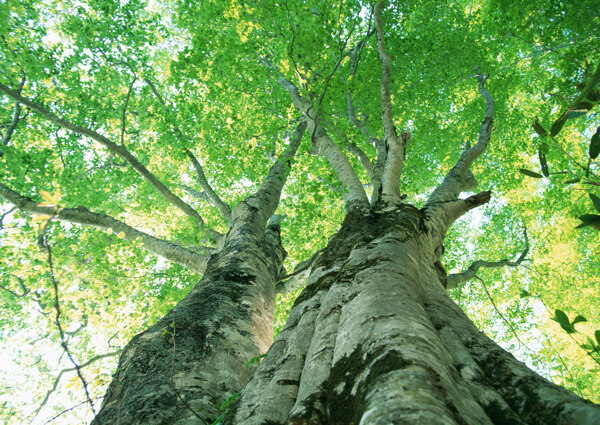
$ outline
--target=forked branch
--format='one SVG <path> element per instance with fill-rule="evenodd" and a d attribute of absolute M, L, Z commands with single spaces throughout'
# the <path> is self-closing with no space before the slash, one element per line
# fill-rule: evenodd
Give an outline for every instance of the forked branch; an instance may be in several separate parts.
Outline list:
<path fill-rule="evenodd" d="M 345 186 L 348 192 L 345 198 L 348 206 L 359 205 L 368 205 L 368 199 L 363 187 L 348 159 L 340 147 L 331 140 L 319 121 L 311 101 L 300 95 L 296 86 L 281 76 L 279 83 L 284 89 L 290 93 L 293 104 L 304 116 L 308 123 L 308 129 L 312 137 L 316 153 L 325 157 L 340 179 Z"/>
<path fill-rule="evenodd" d="M 394 202 L 400 202 L 399 181 L 404 162 L 406 149 L 410 136 L 408 132 L 403 132 L 400 138 L 397 134 L 394 122 L 390 85 L 391 77 L 391 56 L 385 50 L 385 44 L 382 17 L 382 11 L 386 3 L 382 1 L 376 4 L 374 11 L 375 25 L 377 36 L 377 51 L 381 61 L 382 66 L 381 89 L 381 101 L 382 119 L 387 153 L 381 181 L 381 198 L 387 200 Z M 376 201 L 379 194 L 374 194 Z"/>
<path fill-rule="evenodd" d="M 447 175 L 441 184 L 437 187 L 428 200 L 426 204 L 456 200 L 461 192 L 472 190 L 477 186 L 475 179 L 470 170 L 471 165 L 485 150 L 489 143 L 493 126 L 494 105 L 494 101 L 490 93 L 485 87 L 487 76 L 478 73 L 478 87 L 479 91 L 486 103 L 484 119 L 480 127 L 477 143 L 472 147 L 467 143 L 466 147 L 457 162 Z"/>
<path fill-rule="evenodd" d="M 495 268 L 514 267 L 518 267 L 526 258 L 530 248 L 528 237 L 526 229 L 523 231 L 525 242 L 525 247 L 516 261 L 512 261 L 505 259 L 498 261 L 492 261 L 478 260 L 474 262 L 465 270 L 456 274 L 450 274 L 448 277 L 446 289 L 454 289 L 477 277 L 477 272 L 482 268 Z"/>
<path fill-rule="evenodd" d="M 213 189 L 209 183 L 204 173 L 203 167 L 191 151 L 185 150 L 196 172 L 198 182 L 204 191 L 204 193 L 210 201 L 217 209 L 225 221 L 229 222 L 231 215 L 231 209 L 218 195 Z"/>

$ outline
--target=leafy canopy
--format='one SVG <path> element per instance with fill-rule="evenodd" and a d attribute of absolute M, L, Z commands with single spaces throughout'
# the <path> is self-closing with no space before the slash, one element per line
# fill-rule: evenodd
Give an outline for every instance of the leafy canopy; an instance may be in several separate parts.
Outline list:
<path fill-rule="evenodd" d="M 194 198 L 186 187 L 200 191 L 186 151 L 194 152 L 213 188 L 232 207 L 255 189 L 285 144 L 282 137 L 300 115 L 278 82 L 281 73 L 317 105 L 319 118 L 336 144 L 345 149 L 359 177 L 366 183 L 366 172 L 351 151 L 355 146 L 374 159 L 375 149 L 360 127 L 348 120 L 348 95 L 357 117 L 369 134 L 381 135 L 380 88 L 381 69 L 373 30 L 372 5 L 363 1 L 176 1 L 164 2 L 91 0 L 78 2 L 8 0 L 0 10 L 0 83 L 72 123 L 94 131 L 127 150 L 162 183 L 201 214 L 205 228 L 158 193 L 157 188 L 111 149 L 57 124 L 6 95 L 0 96 L 0 183 L 33 200 L 60 208 L 84 207 L 96 213 L 107 214 L 139 230 L 186 247 L 211 245 L 210 229 L 226 233 L 226 223 L 211 203 Z M 516 257 L 523 248 L 523 227 L 527 227 L 532 250 L 520 268 L 481 270 L 480 277 L 452 293 L 479 326 L 543 374 L 586 397 L 599 401 L 598 338 L 600 304 L 597 221 L 599 210 L 598 84 L 600 7 L 592 0 L 572 4 L 562 1 L 457 0 L 414 3 L 395 1 L 384 11 L 386 47 L 392 58 L 391 90 L 397 128 L 412 132 L 400 188 L 410 202 L 419 206 L 456 161 L 465 142 L 474 140 L 484 109 L 473 77 L 477 70 L 489 75 L 488 87 L 497 102 L 492 144 L 473 169 L 482 188 L 493 190 L 493 202 L 457 223 L 448 236 L 443 261 L 449 271 L 462 271 L 476 259 L 497 260 Z M 188 269 L 152 255 L 117 232 L 34 217 L 3 201 L 0 235 L 0 334 L 3 362 L 0 413 L 5 423 L 19 423 L 44 405 L 33 421 L 38 424 L 84 400 L 80 381 L 73 371 L 65 372 L 50 394 L 59 371 L 73 367 L 65 358 L 55 320 L 55 278 L 68 347 L 80 364 L 104 354 L 115 354 L 135 334 L 157 320 L 180 300 L 200 277 Z M 342 186 L 322 156 L 313 156 L 308 135 L 297 154 L 280 205 L 288 270 L 323 246 L 343 219 Z M 82 369 L 93 398 L 103 395 L 116 357 L 107 355 Z M 86 405 L 62 415 L 61 420 L 81 423 Z M 276 328 L 280 328 L 294 298 L 282 299 Z M 42 233 L 55 261 L 50 271 L 47 250 L 40 249 Z"/>

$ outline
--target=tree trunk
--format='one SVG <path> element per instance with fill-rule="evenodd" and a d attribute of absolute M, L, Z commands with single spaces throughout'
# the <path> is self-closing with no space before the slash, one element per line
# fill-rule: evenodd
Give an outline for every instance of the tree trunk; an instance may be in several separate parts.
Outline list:
<path fill-rule="evenodd" d="M 92 423 L 96 425 L 132 424 L 210 424 L 218 414 L 218 407 L 225 399 L 243 388 L 255 368 L 245 367 L 248 361 L 266 352 L 272 342 L 275 304 L 275 283 L 283 261 L 283 255 L 278 226 L 270 226 L 265 230 L 263 217 L 257 219 L 258 209 L 246 202 L 236 208 L 236 214 L 222 250 L 211 258 L 203 278 L 178 305 L 156 324 L 133 338 L 122 353 L 117 370 L 104 400 L 101 410 Z"/>
<path fill-rule="evenodd" d="M 420 211 L 410 205 L 388 206 L 379 210 L 356 209 L 348 214 L 342 226 L 314 266 L 306 288 L 296 301 L 287 323 L 237 402 L 228 413 L 225 422 L 237 425 L 258 424 L 477 424 L 600 424 L 600 408 L 551 383 L 534 373 L 478 330 L 456 304 L 447 296 L 444 285 L 445 273 L 439 262 L 440 242 L 443 238 L 443 208 Z"/>

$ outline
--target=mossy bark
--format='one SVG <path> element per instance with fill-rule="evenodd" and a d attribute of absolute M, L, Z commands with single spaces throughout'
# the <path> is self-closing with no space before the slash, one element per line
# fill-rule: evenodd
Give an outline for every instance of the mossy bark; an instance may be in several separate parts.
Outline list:
<path fill-rule="evenodd" d="M 120 357 L 119 365 L 99 412 L 92 425 L 135 424 L 156 425 L 211 424 L 219 415 L 219 407 L 229 396 L 242 390 L 256 367 L 245 367 L 248 361 L 266 352 L 272 342 L 275 304 L 275 284 L 283 259 L 283 252 L 277 227 L 260 228 L 250 217 L 243 217 L 228 234 L 223 249 L 211 258 L 203 278 L 178 305 L 154 325 L 131 340 Z M 251 217 L 253 209 L 249 206 L 244 213 Z"/>
<path fill-rule="evenodd" d="M 349 213 L 339 232 L 333 237 L 314 267 L 307 286 L 294 305 L 287 323 L 227 418 L 226 423 L 239 425 L 256 424 L 577 424 L 600 424 L 600 408 L 545 380 L 523 365 L 480 332 L 446 293 L 439 271 L 440 242 L 446 229 L 435 227 L 444 220 L 408 205 L 386 206 L 377 210 L 355 210 Z M 444 213 L 438 206 L 436 215 Z"/>

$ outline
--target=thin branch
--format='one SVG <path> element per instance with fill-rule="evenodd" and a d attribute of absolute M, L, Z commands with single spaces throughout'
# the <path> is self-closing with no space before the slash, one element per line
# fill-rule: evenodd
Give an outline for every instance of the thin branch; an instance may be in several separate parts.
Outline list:
<path fill-rule="evenodd" d="M 485 292 L 493 307 L 496 312 L 500 317 L 506 324 L 508 328 L 520 344 L 530 352 L 535 352 L 530 348 L 526 344 L 522 342 L 512 325 L 499 310 L 495 303 L 494 299 L 489 292 L 483 280 L 478 276 L 474 277 L 479 280 L 483 287 Z"/>
<path fill-rule="evenodd" d="M 276 290 L 277 294 L 285 295 L 300 288 L 305 285 L 313 266 L 320 255 L 323 252 L 324 248 L 319 250 L 309 259 L 297 265 L 292 273 L 287 274 L 279 279 L 276 285 Z"/>
<path fill-rule="evenodd" d="M 164 109 L 168 117 L 170 112 L 168 107 L 164 99 L 161 95 L 156 86 L 149 78 L 144 78 L 144 82 L 149 86 L 152 92 L 160 104 Z M 168 120 L 176 137 L 183 141 L 185 138 L 183 133 L 177 125 L 176 123 L 171 120 Z M 205 229 L 215 241 L 219 240 L 224 236 L 217 231 L 213 229 Z M 215 192 L 215 196 L 218 197 Z"/>
<path fill-rule="evenodd" d="M 4 229 L 4 219 L 15 211 L 16 211 L 17 207 L 13 207 L 0 216 L 0 230 Z"/>
<path fill-rule="evenodd" d="M 124 137 L 126 126 L 126 114 L 129 101 L 133 86 L 137 80 L 137 77 L 134 77 L 132 80 L 128 90 L 125 102 L 123 108 L 122 117 L 121 122 L 122 120 L 121 131 L 121 145 L 124 146 Z"/>
<path fill-rule="evenodd" d="M 54 291 L 54 307 L 56 312 L 55 319 L 55 323 L 58 329 L 62 347 L 70 361 L 72 363 L 81 382 L 87 399 L 90 405 L 92 411 L 96 416 L 96 411 L 88 390 L 88 385 L 81 372 L 81 367 L 75 360 L 69 349 L 60 319 L 61 313 L 59 297 L 58 282 L 55 276 L 53 265 L 52 252 L 47 239 L 47 234 L 43 229 L 42 233 L 41 242 L 47 253 L 48 257 L 47 261 L 48 263 L 50 274 L 50 278 Z"/>
<path fill-rule="evenodd" d="M 186 149 L 186 153 L 190 159 L 194 168 L 196 172 L 197 178 L 200 185 L 210 200 L 210 201 L 217 209 L 225 221 L 229 222 L 231 218 L 231 210 L 229 206 L 223 201 L 213 189 L 209 183 L 204 173 L 202 166 L 198 160 L 191 151 L 187 150 Z"/>
<path fill-rule="evenodd" d="M 20 120 L 21 109 L 21 105 L 19 101 L 16 101 L 12 119 L 7 128 L 0 142 L 4 146 L 8 145 L 17 126 Z M 16 91 L 19 95 L 21 93 L 26 80 L 25 74 L 22 79 Z M 0 145 L 0 158 L 3 154 Z"/>
<path fill-rule="evenodd" d="M 525 260 L 530 248 L 528 237 L 526 229 L 523 231 L 525 242 L 525 247 L 516 261 L 512 261 L 505 259 L 493 262 L 493 261 L 478 260 L 474 262 L 464 271 L 456 274 L 452 274 L 448 276 L 447 289 L 453 289 L 462 285 L 472 279 L 477 277 L 477 272 L 482 268 L 494 268 L 517 267 Z"/>
<path fill-rule="evenodd" d="M 62 411 L 46 421 L 44 425 L 46 425 L 52 422 L 64 414 L 69 412 L 87 403 L 88 403 L 86 399 L 86 401 L 80 403 L 76 405 Z M 98 400 L 104 398 L 104 396 L 100 396 L 98 397 L 94 397 L 95 400 Z"/>
<path fill-rule="evenodd" d="M 17 101 L 20 102 L 33 110 L 49 121 L 77 134 L 88 137 L 103 145 L 115 154 L 119 155 L 128 163 L 144 178 L 168 201 L 174 205 L 187 215 L 195 219 L 201 229 L 206 231 L 204 222 L 198 213 L 190 206 L 173 193 L 161 182 L 142 164 L 123 146 L 121 146 L 111 141 L 106 137 L 88 128 L 79 126 L 65 119 L 59 117 L 50 111 L 38 104 L 33 102 L 7 87 L 6 85 L 0 83 L 0 91 Z"/>
<path fill-rule="evenodd" d="M 369 176 L 372 181 L 373 178 L 374 168 L 373 164 L 365 152 L 356 145 L 348 140 L 344 133 L 344 144 L 350 153 L 352 153 L 359 161 Z"/>
<path fill-rule="evenodd" d="M 384 2 L 382 1 L 376 4 L 374 11 L 375 25 L 377 36 L 377 51 L 381 61 L 382 66 L 381 89 L 381 100 L 382 116 L 385 138 L 387 142 L 394 141 L 397 137 L 396 131 L 393 118 L 393 110 L 391 100 L 390 79 L 391 81 L 391 57 L 385 50 L 385 45 L 381 13 L 384 7 Z"/>
<path fill-rule="evenodd" d="M 49 314 L 45 312 L 47 304 L 43 302 L 41 296 L 37 290 L 33 291 L 25 285 L 22 278 L 14 274 L 9 274 L 9 276 L 15 279 L 20 287 L 22 294 L 18 294 L 18 293 L 12 290 L 2 286 L 0 286 L 0 290 L 7 292 L 17 298 L 22 298 L 27 296 L 31 294 L 30 298 L 37 304 L 40 310 L 39 312 L 43 315 Z"/>
<path fill-rule="evenodd" d="M 77 369 L 74 367 L 72 368 L 66 368 L 61 370 L 55 379 L 52 388 L 48 390 L 46 396 L 35 411 L 33 415 L 35 417 L 41 410 L 47 402 L 51 394 L 56 390 L 61 379 L 64 373 L 75 371 Z M 117 351 L 103 354 L 95 356 L 80 365 L 79 364 L 79 369 L 84 368 L 97 361 L 104 358 L 116 356 L 120 354 L 122 350 Z M 54 418 L 47 422 L 49 422 L 55 419 Z"/>
<path fill-rule="evenodd" d="M 197 199 L 208 202 L 210 203 L 211 201 L 207 194 L 204 192 L 199 192 L 192 188 L 186 185 L 181 184 L 177 185 L 188 193 L 188 194 Z"/>
<path fill-rule="evenodd" d="M 138 230 L 110 216 L 91 212 L 84 207 L 70 208 L 61 208 L 49 206 L 40 206 L 30 198 L 22 196 L 0 182 L 0 196 L 10 202 L 23 211 L 35 214 L 43 214 L 64 221 L 105 229 L 110 229 L 117 234 L 122 234 L 124 239 L 133 241 L 139 238 L 144 249 L 168 260 L 184 266 L 197 273 L 203 273 L 206 268 L 208 258 L 173 243 L 160 239 Z"/>
<path fill-rule="evenodd" d="M 478 87 L 479 91 L 486 103 L 484 119 L 480 127 L 477 143 L 472 148 L 468 142 L 458 161 L 448 173 L 444 180 L 434 191 L 427 201 L 427 205 L 438 202 L 445 202 L 457 199 L 460 193 L 466 191 L 474 189 L 477 184 L 473 175 L 470 170 L 471 165 L 479 156 L 483 154 L 489 143 L 493 126 L 494 105 L 494 101 L 490 93 L 485 87 L 487 76 L 478 73 L 478 77 L 479 83 Z"/>

